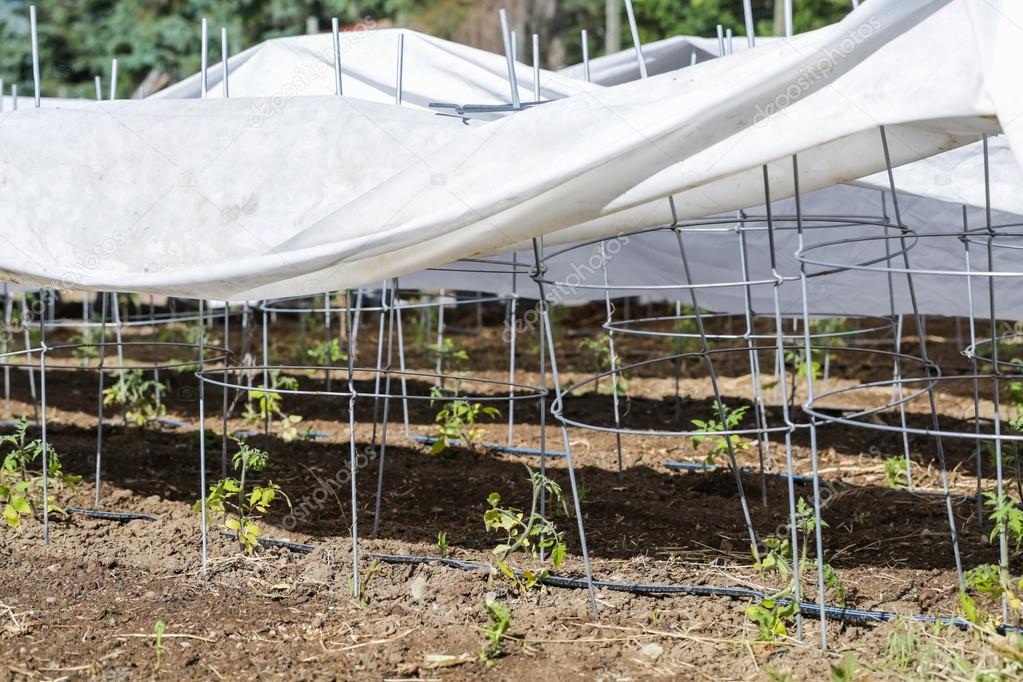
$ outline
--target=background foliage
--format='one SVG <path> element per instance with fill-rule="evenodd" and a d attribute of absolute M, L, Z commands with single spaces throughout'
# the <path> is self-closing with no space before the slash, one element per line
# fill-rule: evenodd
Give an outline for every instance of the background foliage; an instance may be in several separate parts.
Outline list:
<path fill-rule="evenodd" d="M 477 0 L 38 0 L 44 96 L 94 97 L 94 75 L 102 75 L 107 92 L 111 58 L 119 58 L 119 97 L 134 96 L 144 83 L 148 92 L 199 70 L 199 20 L 204 16 L 210 20 L 211 52 L 219 56 L 219 27 L 229 28 L 232 54 L 271 37 L 299 34 L 329 26 L 329 17 L 338 16 L 349 26 L 365 19 L 410 27 L 486 49 L 499 49 L 497 8 L 507 7 L 520 34 L 541 33 L 548 67 L 557 67 L 577 62 L 581 57 L 580 29 L 588 29 L 591 56 L 601 55 L 608 44 L 606 18 L 609 5 L 622 15 L 618 43 L 626 46 L 630 41 L 621 0 Z M 650 41 L 678 34 L 714 35 L 718 22 L 742 35 L 742 0 L 634 0 L 642 40 Z M 28 12 L 29 0 L 0 0 L 0 76 L 8 84 L 17 81 L 21 94 L 32 94 Z M 850 0 L 794 0 L 796 32 L 835 22 L 849 11 Z M 758 34 L 774 33 L 775 0 L 754 0 Z"/>

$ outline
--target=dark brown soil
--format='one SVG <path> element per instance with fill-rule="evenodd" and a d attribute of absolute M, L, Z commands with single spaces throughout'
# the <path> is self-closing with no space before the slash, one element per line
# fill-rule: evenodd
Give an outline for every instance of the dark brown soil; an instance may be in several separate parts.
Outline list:
<path fill-rule="evenodd" d="M 805 618 L 805 641 L 757 642 L 757 628 L 743 613 L 752 600 L 719 597 L 649 596 L 599 589 L 594 615 L 585 590 L 554 588 L 520 594 L 498 575 L 427 563 L 374 565 L 373 555 L 437 556 L 437 532 L 445 532 L 450 557 L 489 565 L 496 540 L 482 525 L 487 495 L 496 490 L 509 505 L 528 507 L 530 490 L 524 465 L 539 466 L 539 458 L 455 447 L 437 457 L 405 438 L 400 402 L 391 402 L 378 537 L 371 537 L 381 428 L 372 426 L 373 401 L 356 404 L 357 442 L 367 461 L 357 471 L 361 570 L 370 574 L 362 602 L 352 596 L 346 399 L 286 397 L 285 409 L 327 436 L 310 442 L 254 437 L 249 442 L 272 453 L 264 478 L 279 483 L 292 500 L 293 513 L 280 509 L 262 521 L 265 536 L 315 545 L 311 554 L 269 547 L 248 558 L 217 528 L 211 528 L 208 573 L 201 572 L 199 518 L 191 509 L 200 494 L 195 378 L 186 373 L 166 373 L 168 415 L 192 426 L 106 429 L 103 450 L 102 509 L 156 515 L 160 520 L 107 521 L 76 515 L 51 518 L 49 546 L 42 543 L 42 524 L 34 518 L 0 535 L 0 679 L 145 679 L 161 676 L 195 679 L 469 679 L 643 679 L 749 679 L 789 673 L 800 679 L 824 679 L 847 651 L 856 655 L 861 674 L 876 680 L 903 677 L 888 657 L 892 625 L 829 622 L 830 651 L 818 650 L 819 623 Z M 605 432 L 572 428 L 569 432 L 594 576 L 605 580 L 773 589 L 783 583 L 754 569 L 733 474 L 729 470 L 678 472 L 664 467 L 665 460 L 702 462 L 707 454 L 684 436 L 627 435 L 622 442 L 623 472 L 618 472 L 615 436 Z M 910 614 L 955 615 L 957 586 L 944 499 L 923 493 L 940 489 L 935 441 L 921 436 L 910 439 L 916 492 L 885 486 L 883 459 L 903 453 L 900 435 L 834 424 L 818 429 L 826 557 L 846 583 L 848 606 Z M 96 373 L 67 369 L 48 372 L 48 438 L 62 455 L 65 469 L 86 477 L 78 491 L 57 490 L 61 505 L 92 508 L 96 442 Z M 686 431 L 694 418 L 710 417 L 712 392 L 699 360 L 685 364 L 676 400 L 673 363 L 632 372 L 625 425 L 636 430 Z M 768 473 L 760 477 L 756 446 L 741 450 L 742 481 L 758 536 L 785 535 L 788 514 L 783 433 L 771 436 Z M 504 379 L 507 359 L 498 326 L 488 325 L 477 335 L 453 335 L 470 353 L 473 376 Z M 954 509 L 965 567 L 998 560 L 971 500 L 959 499 Z M 580 381 L 591 369 L 576 340 L 600 323 L 600 309 L 577 310 L 560 345 L 564 381 Z M 513 610 L 505 655 L 488 665 L 480 661 L 487 601 L 496 599 Z M 944 443 L 954 491 L 967 496 L 975 491 L 973 444 L 959 441 Z M 890 375 L 890 361 L 843 360 L 839 349 L 832 367 L 832 387 Z M 610 425 L 611 396 L 593 392 L 566 400 L 565 413 L 579 422 Z M 939 396 L 944 428 L 972 429 L 972 394 L 948 390 Z M 575 514 L 551 513 L 570 552 L 558 574 L 583 577 Z M 540 412 L 535 401 L 517 403 L 514 446 L 538 448 Z M 729 405 L 748 403 L 750 382 L 743 350 L 720 380 Z M 947 628 L 940 645 L 977 664 L 989 656 L 971 636 Z M 631 339 L 620 350 L 628 362 L 671 352 L 668 339 Z M 292 352 L 301 332 L 278 319 L 273 360 L 306 362 Z M 431 435 L 437 407 L 417 400 L 410 403 L 410 435 Z M 793 431 L 794 471 L 806 475 L 813 471 L 807 428 Z M 23 370 L 15 372 L 11 416 L 33 413 Z M 523 339 L 517 382 L 538 384 L 529 338 Z M 220 432 L 220 393 L 207 394 L 208 427 Z M 486 424 L 482 443 L 506 442 L 504 418 Z M 219 478 L 221 445 L 215 438 L 209 444 L 207 478 Z M 563 459 L 548 459 L 547 471 L 567 492 L 570 485 Z M 956 358 L 937 322 L 929 330 L 937 353 Z M 923 404 L 913 401 L 907 419 L 922 429 L 931 425 Z M 367 324 L 360 365 L 375 354 L 374 324 Z M 562 433 L 548 416 L 547 444 L 561 451 Z M 425 367 L 432 361 L 410 341 L 410 367 Z M 768 389 L 770 424 L 783 424 L 781 406 Z M 167 624 L 159 653 L 153 630 L 159 620 Z M 849 401 L 890 398 L 890 388 L 875 395 L 858 394 Z M 232 431 L 246 428 L 239 408 L 229 424 Z M 796 495 L 813 499 L 809 483 L 796 483 Z M 297 373 L 306 387 L 322 386 L 322 379 Z M 816 589 L 808 578 L 803 598 L 816 600 Z M 897 411 L 877 417 L 893 424 Z M 471 329 L 473 319 L 450 321 Z"/>

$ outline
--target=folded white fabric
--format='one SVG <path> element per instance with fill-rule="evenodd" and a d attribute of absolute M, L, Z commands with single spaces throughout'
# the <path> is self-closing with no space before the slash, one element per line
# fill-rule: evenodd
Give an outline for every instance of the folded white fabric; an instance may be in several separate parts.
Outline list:
<path fill-rule="evenodd" d="M 9 279 L 41 284 L 226 299 L 310 293 L 368 283 L 466 257 L 496 252 L 545 234 L 549 243 L 612 235 L 672 220 L 666 197 L 673 196 L 678 219 L 696 218 L 763 203 L 762 167 L 767 164 L 774 198 L 792 195 L 792 155 L 800 156 L 800 185 L 806 193 L 883 170 L 879 126 L 886 125 L 894 163 L 901 164 L 972 142 L 983 132 L 997 133 L 1003 112 L 1014 112 L 1020 95 L 992 64 L 1018 58 L 1018 41 L 985 38 L 1005 33 L 1020 9 L 1002 2 L 1003 18 L 989 15 L 971 0 L 871 0 L 838 25 L 639 82 L 587 90 L 495 121 L 467 126 L 458 118 L 347 97 L 315 96 L 243 98 L 231 99 L 117 101 L 5 113 L 0 128 L 0 210 L 5 225 L 0 267 Z"/>

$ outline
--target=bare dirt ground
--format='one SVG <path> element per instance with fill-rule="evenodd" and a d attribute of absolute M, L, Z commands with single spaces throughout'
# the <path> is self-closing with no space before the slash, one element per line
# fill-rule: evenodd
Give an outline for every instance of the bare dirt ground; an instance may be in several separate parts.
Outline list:
<path fill-rule="evenodd" d="M 286 396 L 283 407 L 323 436 L 311 441 L 255 436 L 249 442 L 270 452 L 270 463 L 258 480 L 274 480 L 290 497 L 294 511 L 279 507 L 260 522 L 265 536 L 314 546 L 310 553 L 272 546 L 246 557 L 218 525 L 211 528 L 208 573 L 200 565 L 199 516 L 191 509 L 200 495 L 195 380 L 188 372 L 164 375 L 168 415 L 188 426 L 135 428 L 118 424 L 105 430 L 101 508 L 158 517 L 121 522 L 76 515 L 51 517 L 50 542 L 44 546 L 38 518 L 0 532 L 0 679 L 243 679 L 534 679 L 816 679 L 971 679 L 1019 675 L 1020 648 L 1013 639 L 909 622 L 877 623 L 828 621 L 829 650 L 821 651 L 819 621 L 805 616 L 801 642 L 790 619 L 787 635 L 765 643 L 744 610 L 756 602 L 748 597 L 636 594 L 599 587 L 593 614 L 586 590 L 551 587 L 521 593 L 494 569 L 463 570 L 436 560 L 411 563 L 393 557 L 439 557 L 438 532 L 446 533 L 446 558 L 490 566 L 497 538 L 482 523 L 489 493 L 499 492 L 507 504 L 528 508 L 531 492 L 525 466 L 539 467 L 538 458 L 456 446 L 439 455 L 405 437 L 401 403 L 391 402 L 378 534 L 372 537 L 381 426 L 372 426 L 373 401 L 356 406 L 356 440 L 365 457 L 357 468 L 361 597 L 353 597 L 348 470 L 347 399 Z M 729 469 L 678 471 L 663 466 L 666 461 L 704 462 L 708 449 L 683 436 L 628 435 L 622 439 L 622 472 L 614 433 L 572 428 L 569 432 L 593 573 L 600 580 L 778 590 L 785 582 L 754 567 L 733 474 Z M 900 434 L 830 424 L 818 430 L 826 558 L 844 582 L 846 603 L 851 608 L 948 617 L 958 612 L 958 588 L 943 498 L 933 438 L 911 437 L 914 490 L 886 482 L 883 460 L 903 453 Z M 48 373 L 48 435 L 68 471 L 85 476 L 77 490 L 57 489 L 56 500 L 64 506 L 92 508 L 96 445 L 95 372 L 64 370 Z M 631 370 L 624 426 L 682 432 L 712 414 L 710 384 L 700 362 L 688 361 L 679 370 L 677 399 L 671 362 Z M 739 454 L 743 487 L 758 536 L 787 536 L 788 510 L 784 432 L 777 432 L 763 454 L 770 470 L 761 477 L 759 448 L 745 439 Z M 943 445 L 957 499 L 953 507 L 965 567 L 998 560 L 977 517 L 974 444 L 958 440 Z M 450 334 L 470 354 L 465 368 L 478 377 L 505 378 L 507 357 L 499 329 L 490 319 L 482 334 Z M 600 311 L 576 310 L 559 345 L 563 383 L 581 381 L 594 368 L 577 341 L 595 333 Z M 891 375 L 890 361 L 839 349 L 830 367 L 830 389 Z M 722 395 L 731 406 L 747 403 L 751 392 L 745 350 L 720 363 Z M 580 422 L 611 424 L 611 396 L 593 391 L 566 399 L 565 413 Z M 575 513 L 555 510 L 548 515 L 565 537 L 569 553 L 557 575 L 584 576 Z M 507 606 L 512 614 L 501 656 L 483 660 L 489 602 Z M 274 360 L 299 362 L 312 332 L 278 321 Z M 939 393 L 943 428 L 962 427 L 973 402 L 966 386 Z M 539 445 L 539 405 L 518 403 L 512 445 L 534 449 Z M 620 351 L 628 363 L 671 352 L 668 339 L 623 339 Z M 437 405 L 415 400 L 409 407 L 409 434 L 432 435 Z M 836 396 L 835 406 L 861 408 L 891 399 L 890 386 Z M 25 372 L 14 371 L 11 417 L 33 414 Z M 792 431 L 794 472 L 811 474 L 809 430 Z M 535 341 L 522 340 L 517 382 L 536 385 Z M 935 324 L 932 348 L 948 365 L 960 361 L 949 337 Z M 486 421 L 480 443 L 504 443 L 508 437 L 503 401 L 502 418 Z M 782 395 L 767 387 L 769 424 L 783 424 Z M 219 479 L 221 443 L 210 438 L 207 478 Z M 931 424 L 921 400 L 913 400 L 906 420 L 921 429 Z M 550 478 L 570 489 L 563 458 L 545 461 Z M 208 425 L 219 434 L 219 393 L 207 395 Z M 367 323 L 359 360 L 375 357 L 375 330 Z M 410 337 L 410 367 L 433 364 Z M 548 420 L 547 447 L 562 450 L 562 432 Z M 897 411 L 870 417 L 871 423 L 896 423 Z M 811 500 L 811 484 L 797 481 L 795 495 Z M 295 373 L 306 387 L 322 386 L 322 378 Z M 803 599 L 817 600 L 813 579 L 805 579 Z M 231 430 L 246 429 L 239 406 L 229 424 Z"/>

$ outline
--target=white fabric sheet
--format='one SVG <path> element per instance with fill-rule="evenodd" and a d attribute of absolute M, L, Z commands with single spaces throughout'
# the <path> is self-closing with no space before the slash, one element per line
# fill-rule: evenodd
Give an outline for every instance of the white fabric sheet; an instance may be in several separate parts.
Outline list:
<path fill-rule="evenodd" d="M 878 129 L 884 123 L 896 165 L 973 142 L 983 132 L 998 133 L 1003 116 L 1014 114 L 1021 98 L 999 61 L 1018 59 L 1021 42 L 1009 39 L 1023 21 L 1023 6 L 995 2 L 1002 15 L 989 13 L 981 0 L 873 0 L 838 25 L 642 81 L 584 91 L 568 78 L 556 81 L 579 93 L 493 122 L 464 125 L 460 119 L 348 97 L 314 96 L 247 98 L 232 85 L 232 99 L 119 101 L 4 114 L 0 132 L 0 212 L 6 224 L 0 268 L 10 279 L 41 284 L 233 299 L 309 293 L 371 283 L 461 258 L 498 252 L 544 234 L 548 246 L 668 223 L 672 218 L 666 197 L 673 196 L 678 219 L 693 219 L 763 203 L 762 165 L 769 166 L 773 198 L 792 195 L 791 155 L 799 154 L 801 188 L 807 193 L 884 169 Z M 426 87 L 419 102 L 473 100 L 480 90 L 434 96 Z M 718 251 L 706 265 L 730 270 L 734 251 Z M 489 92 L 501 100 L 496 80 Z"/>

